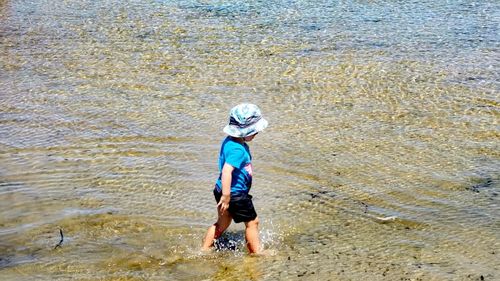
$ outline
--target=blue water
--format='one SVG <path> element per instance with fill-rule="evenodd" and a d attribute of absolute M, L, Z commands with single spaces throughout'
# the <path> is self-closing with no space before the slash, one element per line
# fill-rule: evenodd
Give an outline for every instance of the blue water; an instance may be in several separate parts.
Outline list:
<path fill-rule="evenodd" d="M 392 50 L 407 49 L 409 55 L 414 53 L 438 51 L 439 54 L 484 48 L 489 49 L 499 46 L 498 30 L 500 22 L 499 5 L 497 1 L 333 1 L 258 1 L 230 2 L 206 1 L 200 2 L 194 1 L 187 3 L 183 2 L 180 6 L 193 16 L 213 18 L 236 25 L 257 26 L 262 28 L 261 35 L 268 32 L 286 36 L 285 38 L 305 42 L 321 43 L 326 42 L 337 43 L 339 48 L 360 48 Z"/>

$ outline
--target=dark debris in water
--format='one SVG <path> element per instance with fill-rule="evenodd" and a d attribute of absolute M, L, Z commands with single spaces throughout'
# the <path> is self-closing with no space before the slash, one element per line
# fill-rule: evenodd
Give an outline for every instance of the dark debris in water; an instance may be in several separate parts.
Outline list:
<path fill-rule="evenodd" d="M 364 208 L 363 212 L 366 214 L 368 210 L 368 205 L 366 203 L 362 202 L 360 203 L 362 204 Z"/>
<path fill-rule="evenodd" d="M 483 275 L 481 275 L 478 277 L 471 274 L 470 274 L 466 276 L 468 277 L 466 278 L 468 278 L 472 280 L 482 280 L 480 281 L 486 280 L 485 276 Z M 486 276 L 489 277 L 494 277 L 492 276 Z M 491 280 L 493 280 L 492 278 Z"/>
<path fill-rule="evenodd" d="M 327 197 L 332 198 L 336 197 L 336 193 L 335 195 L 332 191 L 324 190 L 319 190 L 321 191 L 314 192 L 310 192 L 309 195 L 311 196 L 311 200 L 312 199 L 320 197 Z"/>
<path fill-rule="evenodd" d="M 472 192 L 479 193 L 480 191 L 480 190 L 491 187 L 493 184 L 493 179 L 489 178 L 486 178 L 484 181 L 478 184 L 474 185 L 470 187 L 466 187 L 466 190 L 468 190 Z"/>
<path fill-rule="evenodd" d="M 368 18 L 364 20 L 366 22 L 377 23 L 382 21 L 382 19 L 376 18 Z"/>
<path fill-rule="evenodd" d="M 296 277 L 301 277 L 307 274 L 309 272 L 305 271 L 296 275 L 298 276 Z"/>
<path fill-rule="evenodd" d="M 320 26 L 313 24 L 309 25 L 304 25 L 301 27 L 305 30 L 310 31 L 320 31 L 322 28 Z"/>
<path fill-rule="evenodd" d="M 4 257 L 0 257 L 0 269 L 3 268 L 5 268 L 11 263 L 9 259 Z"/>

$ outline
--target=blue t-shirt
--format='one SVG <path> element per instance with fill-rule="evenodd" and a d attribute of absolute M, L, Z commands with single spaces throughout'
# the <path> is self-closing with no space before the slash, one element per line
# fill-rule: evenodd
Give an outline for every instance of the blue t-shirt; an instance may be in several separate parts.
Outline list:
<path fill-rule="evenodd" d="M 252 171 L 251 156 L 248 145 L 245 143 L 242 144 L 234 140 L 232 137 L 228 136 L 224 140 L 221 147 L 219 158 L 219 168 L 220 174 L 215 186 L 220 193 L 222 190 L 221 175 L 224 164 L 227 163 L 235 168 L 232 173 L 231 192 L 232 194 L 243 193 L 248 193 L 251 187 L 252 181 Z"/>

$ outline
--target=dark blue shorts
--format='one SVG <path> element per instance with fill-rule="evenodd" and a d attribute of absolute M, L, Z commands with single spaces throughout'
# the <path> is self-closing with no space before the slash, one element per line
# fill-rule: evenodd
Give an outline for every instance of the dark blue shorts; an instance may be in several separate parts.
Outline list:
<path fill-rule="evenodd" d="M 258 216 L 254 208 L 252 200 L 252 196 L 248 194 L 231 194 L 231 196 L 228 210 L 232 217 L 235 223 L 246 222 L 254 220 Z M 222 195 L 223 194 L 214 189 L 214 190 L 214 196 L 218 204 Z"/>

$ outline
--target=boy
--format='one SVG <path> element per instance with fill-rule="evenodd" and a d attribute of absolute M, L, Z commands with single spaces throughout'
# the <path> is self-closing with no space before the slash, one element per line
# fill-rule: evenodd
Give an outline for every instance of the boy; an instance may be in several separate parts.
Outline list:
<path fill-rule="evenodd" d="M 219 238 L 222 234 L 229 226 L 232 219 L 236 223 L 245 222 L 245 237 L 248 249 L 250 253 L 261 253 L 258 224 L 259 222 L 252 201 L 252 196 L 248 194 L 252 183 L 252 173 L 251 156 L 249 148 L 246 143 L 252 140 L 258 133 L 266 128 L 269 123 L 262 116 L 259 108 L 253 104 L 244 103 L 233 107 L 230 112 L 229 123 L 223 130 L 228 135 L 223 141 L 219 157 L 219 168 L 220 174 L 213 191 L 217 203 L 218 217 L 217 222 L 208 228 L 203 243 L 202 250 L 209 250 L 213 245 L 215 239 Z"/>

